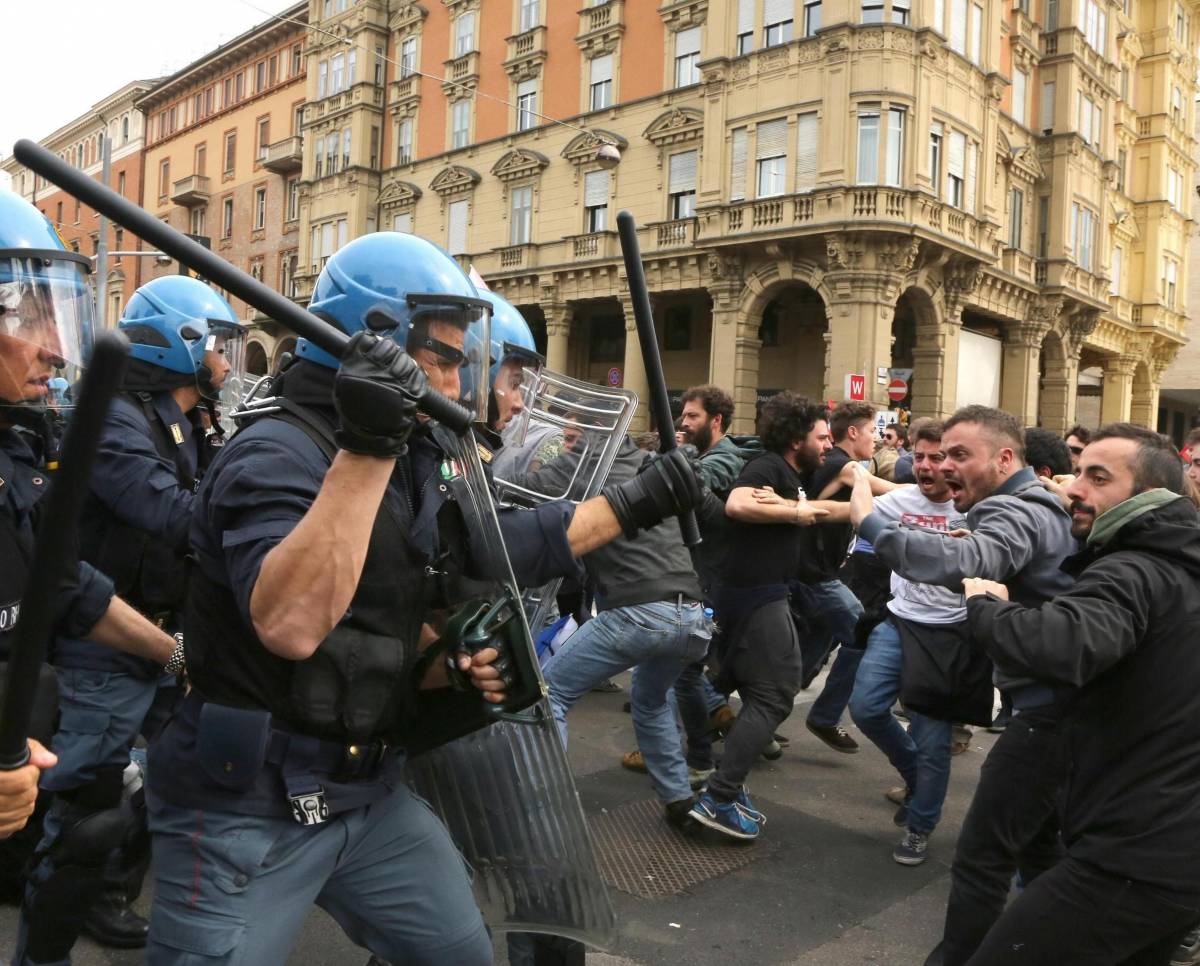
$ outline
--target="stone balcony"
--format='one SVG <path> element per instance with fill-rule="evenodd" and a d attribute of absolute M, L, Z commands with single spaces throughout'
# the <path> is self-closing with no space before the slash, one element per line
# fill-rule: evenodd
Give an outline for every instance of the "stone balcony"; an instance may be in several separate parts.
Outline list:
<path fill-rule="evenodd" d="M 265 156 L 262 160 L 262 166 L 268 170 L 283 175 L 299 171 L 302 167 L 303 155 L 303 141 L 301 136 L 295 135 L 268 145 Z"/>
<path fill-rule="evenodd" d="M 479 56 L 479 51 L 471 51 L 458 57 L 445 61 L 442 88 L 445 95 L 450 98 L 456 98 L 462 96 L 463 87 L 473 90 L 477 87 L 480 75 Z"/>
<path fill-rule="evenodd" d="M 579 11 L 579 32 L 575 39 L 587 58 L 612 50 L 625 28 L 624 19 L 624 10 L 625 0 L 608 0 L 608 2 L 593 6 L 587 6 Z"/>
<path fill-rule="evenodd" d="M 519 80 L 535 76 L 548 56 L 547 35 L 547 27 L 539 25 L 519 34 L 507 38 L 507 58 L 502 65 L 511 78 Z"/>
<path fill-rule="evenodd" d="M 398 79 L 391 82 L 390 99 L 390 105 L 393 114 L 409 115 L 415 113 L 421 99 L 421 83 L 423 79 L 420 75 L 412 74 Z"/>
<path fill-rule="evenodd" d="M 192 207 L 207 204 L 211 196 L 210 185 L 210 179 L 206 176 L 194 174 L 174 182 L 172 186 L 171 200 L 174 204 L 184 207 Z"/>
<path fill-rule="evenodd" d="M 369 82 L 362 81 L 336 94 L 330 95 L 320 100 L 308 103 L 305 108 L 305 124 L 309 125 L 318 120 L 336 115 L 358 105 L 368 105 L 381 108 L 383 104 L 383 89 Z"/>

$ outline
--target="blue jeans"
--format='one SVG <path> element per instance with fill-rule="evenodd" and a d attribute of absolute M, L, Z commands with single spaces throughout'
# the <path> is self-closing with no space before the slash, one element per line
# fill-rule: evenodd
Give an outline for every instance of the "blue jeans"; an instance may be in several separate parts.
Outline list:
<path fill-rule="evenodd" d="M 666 697 L 685 666 L 705 656 L 711 635 L 700 604 L 669 600 L 604 610 L 583 625 L 547 663 L 544 670 L 552 708 L 565 746 L 567 742 L 566 714 L 570 707 L 596 684 L 631 667 L 637 667 L 631 691 L 631 708 L 635 735 L 657 794 L 666 804 L 692 797 L 674 711 Z"/>
<path fill-rule="evenodd" d="M 146 964 L 244 964 L 284 962 L 315 902 L 336 920 L 352 941 L 386 960 L 411 966 L 483 966 L 492 962 L 492 944 L 472 893 L 469 874 L 447 831 L 421 798 L 400 784 L 386 798 L 371 805 L 337 815 L 322 825 L 303 827 L 291 819 L 186 808 L 148 797 L 154 856 L 155 887 Z"/>
<path fill-rule="evenodd" d="M 937 826 L 947 790 L 950 770 L 951 724 L 933 719 L 909 710 L 909 730 L 905 730 L 892 714 L 891 709 L 899 694 L 902 652 L 900 634 L 890 618 L 875 627 L 870 636 L 856 678 L 850 703 L 850 713 L 855 724 L 885 755 L 900 774 L 912 796 L 908 808 L 908 828 L 927 835 Z"/>
<path fill-rule="evenodd" d="M 838 579 L 812 584 L 793 584 L 791 588 L 793 606 L 807 618 L 816 634 L 822 635 L 822 646 L 815 648 L 802 646 L 802 653 L 807 656 L 815 651 L 823 656 L 840 644 L 839 651 L 821 693 L 811 707 L 807 716 L 808 723 L 817 727 L 832 727 L 838 724 L 850 700 L 863 650 L 854 647 L 856 625 L 864 609 L 852 591 Z M 805 667 L 806 676 L 816 669 Z"/>

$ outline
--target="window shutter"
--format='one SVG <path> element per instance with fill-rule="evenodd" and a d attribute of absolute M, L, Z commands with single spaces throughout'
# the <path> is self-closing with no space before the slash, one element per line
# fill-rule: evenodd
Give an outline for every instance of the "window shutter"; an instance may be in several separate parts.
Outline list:
<path fill-rule="evenodd" d="M 764 0 L 764 25 L 770 25 L 793 19 L 794 9 L 794 0 Z"/>
<path fill-rule="evenodd" d="M 746 196 L 747 164 L 747 129 L 743 127 L 732 130 L 732 143 L 730 201 L 744 200 Z"/>
<path fill-rule="evenodd" d="M 964 181 L 964 210 L 973 214 L 975 210 L 976 174 L 978 147 L 972 143 L 966 147 L 966 175 Z"/>
<path fill-rule="evenodd" d="M 965 135 L 957 131 L 950 131 L 947 159 L 947 169 L 949 174 L 960 179 L 964 179 L 965 165 L 966 141 Z"/>
<path fill-rule="evenodd" d="M 951 0 L 950 47 L 960 54 L 965 54 L 966 50 L 967 18 L 967 0 Z"/>
<path fill-rule="evenodd" d="M 1023 126 L 1026 122 L 1027 73 L 1016 69 L 1013 73 L 1012 97 L 1013 107 L 1012 114 L 1015 120 Z"/>
<path fill-rule="evenodd" d="M 786 154 L 787 119 L 777 119 L 757 124 L 756 135 L 757 141 L 756 160 L 781 156 Z"/>
<path fill-rule="evenodd" d="M 1053 129 L 1055 122 L 1055 111 L 1056 85 L 1054 81 L 1048 81 L 1043 84 L 1041 105 L 1039 119 L 1039 125 L 1042 130 L 1048 130 Z"/>
<path fill-rule="evenodd" d="M 612 80 L 613 55 L 607 54 L 602 56 L 592 59 L 590 63 L 590 81 L 592 85 Z"/>
<path fill-rule="evenodd" d="M 696 191 L 696 185 L 698 151 L 693 150 L 669 156 L 669 193 L 674 194 L 679 192 Z"/>
<path fill-rule="evenodd" d="M 738 6 L 737 23 L 737 34 L 753 33 L 755 24 L 755 6 L 756 0 L 739 0 Z"/>
<path fill-rule="evenodd" d="M 399 232 L 408 233 L 412 233 L 412 212 L 402 212 L 394 215 L 393 224 L 393 230 Z"/>
<path fill-rule="evenodd" d="M 795 190 L 800 191 L 815 188 L 817 180 L 819 134 L 819 122 L 817 113 L 805 113 L 798 116 L 797 156 L 795 186 Z"/>
<path fill-rule="evenodd" d="M 469 209 L 469 202 L 464 200 L 451 203 L 449 207 L 449 228 L 448 247 L 450 254 L 460 254 L 466 252 L 467 225 Z"/>
<path fill-rule="evenodd" d="M 700 53 L 700 27 L 697 26 L 680 31 L 676 33 L 675 48 L 675 56 L 678 57 Z"/>
<path fill-rule="evenodd" d="M 940 33 L 945 34 L 946 27 L 945 24 L 945 0 L 934 0 L 934 20 L 933 27 Z"/>
<path fill-rule="evenodd" d="M 604 206 L 608 203 L 610 188 L 610 173 L 606 171 L 593 171 L 585 173 L 585 194 L 584 203 L 586 207 Z"/>
<path fill-rule="evenodd" d="M 519 82 L 517 89 L 517 96 L 518 100 L 523 97 L 536 93 L 537 89 L 537 81 L 535 78 Z"/>
<path fill-rule="evenodd" d="M 983 21 L 983 8 L 977 4 L 972 4 L 971 11 L 971 45 L 970 60 L 976 64 L 981 64 L 982 33 Z"/>

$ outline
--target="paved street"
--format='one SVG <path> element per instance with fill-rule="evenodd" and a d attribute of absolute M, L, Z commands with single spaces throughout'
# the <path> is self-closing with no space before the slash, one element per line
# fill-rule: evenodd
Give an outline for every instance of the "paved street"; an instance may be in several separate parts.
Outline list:
<path fill-rule="evenodd" d="M 952 846 L 992 736 L 980 731 L 968 753 L 955 757 L 946 814 L 931 844 L 931 857 L 921 868 L 901 868 L 889 855 L 901 834 L 891 823 L 893 808 L 882 793 L 896 781 L 884 759 L 869 745 L 852 757 L 831 751 L 804 730 L 805 706 L 819 691 L 819 678 L 783 728 L 793 742 L 777 763 L 760 762 L 751 777 L 752 795 L 769 820 L 761 841 L 738 850 L 739 868 L 695 884 L 682 893 L 652 900 L 611 889 L 620 933 L 610 953 L 589 955 L 592 966 L 656 966 L 679 963 L 691 966 L 727 966 L 732 962 L 765 966 L 918 965 L 935 941 L 944 908 Z M 629 716 L 621 711 L 628 694 L 626 674 L 622 694 L 591 694 L 572 712 L 570 754 L 588 815 L 606 827 L 653 797 L 648 779 L 619 767 L 620 754 L 634 747 Z M 316 909 L 289 964 L 365 963 L 367 955 L 348 943 L 332 920 Z M 139 963 L 138 954 L 119 953 L 81 942 L 73 961 L 79 966 Z M 0 908 L 0 956 L 11 951 L 16 910 Z M 641 818 L 643 833 L 652 820 Z"/>

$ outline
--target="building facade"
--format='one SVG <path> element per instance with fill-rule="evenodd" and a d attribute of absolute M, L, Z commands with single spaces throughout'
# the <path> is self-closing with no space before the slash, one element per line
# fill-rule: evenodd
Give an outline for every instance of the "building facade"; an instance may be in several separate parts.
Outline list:
<path fill-rule="evenodd" d="M 1078 418 L 1156 421 L 1162 372 L 1185 340 L 1193 119 L 1197 4 L 1192 0 L 769 0 L 611 0 L 582 7 L 539 0 L 310 0 L 297 292 L 303 299 L 328 255 L 351 237 L 381 228 L 414 231 L 444 245 L 526 313 L 557 369 L 646 391 L 614 218 L 623 207 L 636 216 L 670 387 L 711 379 L 734 390 L 740 430 L 753 424 L 756 398 L 781 387 L 841 399 L 850 374 L 865 376 L 867 397 L 884 404 L 891 380 L 908 378 L 900 403 L 919 413 L 946 414 L 966 400 L 1000 404 L 1026 422 L 1063 430 Z M 622 160 L 609 171 L 596 160 L 601 143 L 618 145 Z"/>
<path fill-rule="evenodd" d="M 136 100 L 154 85 L 154 81 L 132 81 L 94 105 L 91 109 L 38 143 L 98 180 L 102 177 L 103 135 L 107 134 L 110 147 L 110 173 L 108 186 L 135 203 L 141 204 L 144 136 L 143 116 L 135 107 Z M 36 206 L 52 221 L 69 249 L 94 257 L 99 247 L 99 218 L 93 210 L 25 168 L 13 158 L 6 159 L 0 167 L 11 176 L 11 188 Z M 147 267 L 139 256 L 114 257 L 108 260 L 104 316 L 107 326 L 115 325 L 127 300 L 141 283 Z M 109 223 L 107 246 L 110 251 L 141 251 L 140 239 Z"/>
<path fill-rule="evenodd" d="M 295 296 L 302 142 L 306 63 L 303 50 L 307 4 L 301 2 L 258 25 L 155 85 L 136 102 L 146 118 L 144 207 L 173 226 L 200 239 L 228 261 L 288 296 Z M 237 299 L 231 299 L 235 311 L 253 325 L 247 348 L 247 365 L 252 373 L 264 374 L 294 342 L 287 332 Z M 153 267 L 152 275 L 179 270 L 175 263 Z"/>

